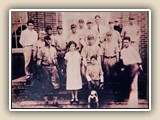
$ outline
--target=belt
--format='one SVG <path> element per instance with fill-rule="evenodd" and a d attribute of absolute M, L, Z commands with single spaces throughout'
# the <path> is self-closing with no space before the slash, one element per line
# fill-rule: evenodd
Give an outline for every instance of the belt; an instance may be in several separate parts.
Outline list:
<path fill-rule="evenodd" d="M 102 56 L 105 58 L 115 58 L 117 56 Z"/>

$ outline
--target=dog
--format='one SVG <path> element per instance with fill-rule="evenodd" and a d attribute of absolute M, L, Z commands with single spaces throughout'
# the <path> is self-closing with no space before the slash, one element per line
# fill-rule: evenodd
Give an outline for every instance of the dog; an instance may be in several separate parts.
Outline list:
<path fill-rule="evenodd" d="M 88 97 L 88 108 L 99 108 L 99 101 L 97 92 L 94 90 L 93 89 Z"/>

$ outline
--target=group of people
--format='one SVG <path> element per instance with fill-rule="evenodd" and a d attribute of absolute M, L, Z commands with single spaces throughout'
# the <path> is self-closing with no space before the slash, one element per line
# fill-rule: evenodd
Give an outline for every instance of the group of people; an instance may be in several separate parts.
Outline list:
<path fill-rule="evenodd" d="M 78 24 L 71 24 L 70 28 L 70 32 L 66 35 L 63 30 L 63 26 L 59 25 L 57 27 L 57 34 L 53 35 L 52 31 L 52 27 L 48 26 L 43 30 L 39 30 L 39 35 L 34 29 L 34 21 L 28 21 L 26 30 L 22 31 L 21 35 L 20 42 L 24 49 L 25 68 L 26 80 L 33 76 L 30 70 L 31 61 L 36 64 L 33 69 L 33 73 L 35 73 L 37 78 L 43 81 L 42 90 L 43 88 L 45 104 L 48 104 L 48 95 L 51 91 L 53 94 L 53 106 L 59 106 L 58 101 L 58 89 L 60 88 L 61 80 L 66 80 L 66 90 L 71 90 L 71 98 L 70 103 L 73 104 L 74 102 L 79 103 L 78 94 L 78 90 L 83 88 L 82 82 L 84 77 L 87 83 L 89 91 L 96 90 L 98 94 L 101 87 L 106 84 L 107 79 L 112 80 L 115 74 L 115 67 L 116 63 L 120 63 L 122 61 L 121 71 L 130 71 L 126 73 L 129 74 L 128 81 L 131 81 L 131 89 L 134 90 L 138 88 L 136 84 L 138 77 L 138 71 L 142 70 L 141 59 L 139 53 L 140 27 L 134 24 L 134 18 L 129 17 L 129 24 L 123 27 L 119 24 L 121 19 L 111 20 L 108 22 L 108 26 L 101 25 L 101 16 L 96 14 L 95 18 L 95 26 L 93 19 L 89 19 L 85 22 L 82 18 L 78 20 Z"/>

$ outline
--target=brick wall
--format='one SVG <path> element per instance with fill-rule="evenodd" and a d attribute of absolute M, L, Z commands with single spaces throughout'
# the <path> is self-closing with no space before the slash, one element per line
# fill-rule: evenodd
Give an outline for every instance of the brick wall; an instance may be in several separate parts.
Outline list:
<path fill-rule="evenodd" d="M 111 15 L 111 16 L 113 19 L 118 18 L 120 18 L 122 22 L 123 26 L 125 26 L 126 25 L 128 21 L 128 17 L 134 17 L 137 24 L 138 25 L 140 26 L 141 30 L 140 45 L 140 53 L 143 63 L 144 72 L 147 73 L 147 61 L 148 57 L 147 59 L 148 53 L 147 54 L 148 49 L 147 51 L 149 36 L 149 32 L 148 34 L 149 29 L 148 22 L 149 24 L 148 17 L 148 12 L 113 12 Z"/>
<path fill-rule="evenodd" d="M 28 12 L 28 19 L 30 20 L 34 20 L 35 24 L 35 30 L 38 31 L 41 29 L 42 29 L 46 28 L 44 27 L 50 25 L 52 27 L 53 31 L 54 35 L 55 34 L 57 33 L 56 28 L 57 25 L 62 25 L 62 18 L 61 13 L 57 12 Z"/>

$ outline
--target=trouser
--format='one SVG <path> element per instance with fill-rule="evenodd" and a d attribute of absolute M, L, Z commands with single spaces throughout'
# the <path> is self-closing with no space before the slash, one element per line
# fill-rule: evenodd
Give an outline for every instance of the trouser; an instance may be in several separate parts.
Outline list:
<path fill-rule="evenodd" d="M 48 95 L 50 91 L 51 92 L 52 92 L 54 96 L 58 96 L 58 89 L 60 88 L 59 77 L 58 72 L 56 66 L 42 66 L 43 74 L 44 74 L 42 79 L 43 79 L 44 82 L 43 83 L 42 87 L 44 90 L 44 95 Z"/>
<path fill-rule="evenodd" d="M 138 73 L 139 75 L 138 68 L 139 70 L 138 64 L 132 64 L 131 66 L 130 64 L 131 70 L 131 87 L 129 97 L 128 103 L 129 107 L 131 107 L 134 108 L 132 107 L 137 108 L 138 106 Z"/>
<path fill-rule="evenodd" d="M 31 66 L 30 65 L 32 54 L 32 46 L 25 46 L 23 51 L 24 57 L 25 66 L 24 69 L 26 75 L 31 75 L 31 70 L 30 72 Z"/>
<path fill-rule="evenodd" d="M 114 71 L 114 66 L 116 63 L 116 57 L 110 58 L 105 58 L 104 56 L 104 62 L 103 63 L 106 71 L 105 71 L 107 75 L 112 74 Z"/>

